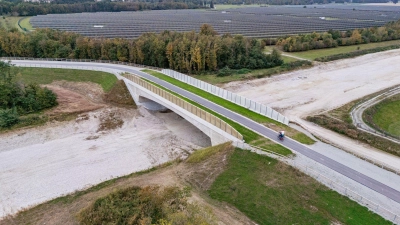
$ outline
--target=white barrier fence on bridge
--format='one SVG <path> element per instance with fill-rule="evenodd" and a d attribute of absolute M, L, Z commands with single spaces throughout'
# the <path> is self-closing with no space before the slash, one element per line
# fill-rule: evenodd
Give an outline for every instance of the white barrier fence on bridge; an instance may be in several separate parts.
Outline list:
<path fill-rule="evenodd" d="M 289 119 L 278 112 L 267 106 L 246 98 L 246 97 L 241 96 L 226 90 L 189 76 L 169 69 L 164 69 L 160 71 L 165 74 L 178 80 L 208 92 L 217 96 L 223 98 L 257 113 L 287 125 L 289 124 Z"/>

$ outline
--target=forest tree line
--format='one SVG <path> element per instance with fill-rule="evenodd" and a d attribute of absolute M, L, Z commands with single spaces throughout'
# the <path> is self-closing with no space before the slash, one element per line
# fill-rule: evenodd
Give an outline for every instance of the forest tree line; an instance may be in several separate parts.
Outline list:
<path fill-rule="evenodd" d="M 390 22 L 384 26 L 380 27 L 376 27 L 359 29 L 350 30 L 342 32 L 343 31 L 331 30 L 323 33 L 319 33 L 305 34 L 285 37 L 278 39 L 276 44 L 282 47 L 283 50 L 288 52 L 305 51 L 314 49 L 329 48 L 340 46 L 346 46 L 350 45 L 363 44 L 373 42 L 378 42 L 394 40 L 400 39 L 400 20 L 395 22 Z"/>
<path fill-rule="evenodd" d="M 203 24 L 199 33 L 193 31 L 182 33 L 167 31 L 158 34 L 154 33 L 147 33 L 134 40 L 117 38 L 116 39 L 94 38 L 84 37 L 79 34 L 48 29 L 38 29 L 32 32 L 26 33 L 19 32 L 15 30 L 8 31 L 0 29 L 0 56 L 17 57 L 85 59 L 108 60 L 127 62 L 176 70 L 181 72 L 196 73 L 204 71 L 214 71 L 226 67 L 233 69 L 245 68 L 250 69 L 269 68 L 283 64 L 279 54 L 267 55 L 263 53 L 264 46 L 258 40 L 237 35 L 217 35 L 210 25 Z"/>
<path fill-rule="evenodd" d="M 82 2 L 67 4 L 45 3 L 35 3 L 25 2 L 17 3 L 1 1 L 0 4 L 0 14 L 7 14 L 15 16 L 31 16 L 51 14 L 79 13 L 86 12 L 112 12 L 129 11 L 152 10 L 181 9 L 192 9 L 199 8 L 199 6 L 192 4 L 188 4 L 181 2 L 169 2 L 165 1 L 159 2 L 111 2 L 107 1 L 93 2 Z"/>

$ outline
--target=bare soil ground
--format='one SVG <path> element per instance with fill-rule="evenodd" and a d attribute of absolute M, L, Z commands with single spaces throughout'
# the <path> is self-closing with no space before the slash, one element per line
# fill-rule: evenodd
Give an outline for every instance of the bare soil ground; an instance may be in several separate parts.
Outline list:
<path fill-rule="evenodd" d="M 233 150 L 233 148 L 227 148 L 215 155 L 201 162 L 193 164 L 176 162 L 168 166 L 163 166 L 155 171 L 139 175 L 135 174 L 124 178 L 117 179 L 116 182 L 104 188 L 91 192 L 82 195 L 76 194 L 68 198 L 60 199 L 43 204 L 21 213 L 18 216 L 0 221 L 0 225 L 21 224 L 60 224 L 73 225 L 78 224 L 76 216 L 82 209 L 93 203 L 96 199 L 107 195 L 115 190 L 132 186 L 140 186 L 142 187 L 152 185 L 185 187 L 183 186 L 193 185 L 192 194 L 190 201 L 212 210 L 219 224 L 233 225 L 248 224 L 255 224 L 240 212 L 236 209 L 223 203 L 216 202 L 205 195 L 204 193 L 210 186 L 214 180 L 223 170 L 227 163 L 227 159 Z"/>
<path fill-rule="evenodd" d="M 304 120 L 305 116 L 318 114 L 341 106 L 352 101 L 400 83 L 400 76 L 398 76 L 400 55 L 400 49 L 366 55 L 352 59 L 348 59 L 325 63 L 321 63 L 312 68 L 293 72 L 273 77 L 249 81 L 232 82 L 222 87 L 254 100 L 271 106 L 290 118 L 290 120 L 298 123 L 312 133 L 323 138 L 327 141 L 347 150 L 388 163 L 400 169 L 400 158 L 391 155 L 365 145 L 361 145 L 357 142 L 329 130 L 322 128 Z"/>
<path fill-rule="evenodd" d="M 57 118 L 60 114 L 77 115 L 66 121 L 54 120 L 43 126 L 15 130 L 0 134 L 0 218 L 9 214 L 14 214 L 24 208 L 28 208 L 57 197 L 80 190 L 110 179 L 150 168 L 177 158 L 184 158 L 196 149 L 210 145 L 210 139 L 191 124 L 173 113 L 150 113 L 146 110 L 130 107 L 118 107 L 105 101 L 102 96 L 103 92 L 99 86 L 89 83 L 82 83 L 59 82 L 48 85 L 58 96 L 59 106 L 45 112 Z M 47 221 L 55 215 L 48 214 Z M 63 223 L 49 223 L 53 224 L 65 224 Z"/>

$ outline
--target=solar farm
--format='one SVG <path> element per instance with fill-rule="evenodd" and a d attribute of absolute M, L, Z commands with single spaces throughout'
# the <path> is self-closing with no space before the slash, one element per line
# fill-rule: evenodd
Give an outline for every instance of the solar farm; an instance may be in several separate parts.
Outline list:
<path fill-rule="evenodd" d="M 371 6 L 321 5 L 315 6 L 311 5 L 306 7 L 273 6 L 269 7 L 248 7 L 223 11 L 219 10 L 166 10 L 131 12 L 110 12 L 67 14 L 56 14 L 36 16 L 31 19 L 31 23 L 34 28 L 51 28 L 66 31 L 76 32 L 88 37 L 125 38 L 136 38 L 147 32 L 161 32 L 166 30 L 183 32 L 192 30 L 199 31 L 200 26 L 206 23 L 212 25 L 219 34 L 240 34 L 244 36 L 259 38 L 277 37 L 296 34 L 326 31 L 330 29 L 344 31 L 352 29 L 381 26 L 390 21 L 400 20 L 400 7 L 380 6 Z"/>

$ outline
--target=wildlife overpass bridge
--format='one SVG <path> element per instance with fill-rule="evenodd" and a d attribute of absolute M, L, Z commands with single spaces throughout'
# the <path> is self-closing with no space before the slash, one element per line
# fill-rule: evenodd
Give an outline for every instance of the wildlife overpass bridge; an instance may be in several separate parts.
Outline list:
<path fill-rule="evenodd" d="M 221 106 L 196 95 L 157 78 L 146 73 L 139 71 L 139 68 L 135 68 L 130 66 L 109 64 L 90 62 L 85 63 L 75 62 L 67 62 L 63 61 L 59 62 L 46 61 L 16 60 L 12 60 L 12 63 L 18 66 L 33 67 L 64 68 L 83 69 L 90 70 L 107 71 L 118 75 L 125 72 L 139 76 L 155 84 L 159 87 L 162 87 L 180 95 L 205 107 L 262 135 L 276 142 L 277 136 L 276 131 L 270 129 L 265 126 L 227 109 Z M 326 156 L 321 154 L 290 138 L 286 138 L 284 142 L 277 142 L 280 144 L 321 164 L 353 180 L 400 204 L 400 191 L 378 181 L 368 176 Z M 155 101 L 161 104 L 167 104 L 163 101 L 156 99 L 155 94 L 151 97 L 151 93 L 144 91 L 138 86 L 132 85 L 137 89 L 132 91 L 134 96 L 138 90 L 137 99 L 141 96 Z M 185 113 L 188 115 L 193 113 Z"/>

